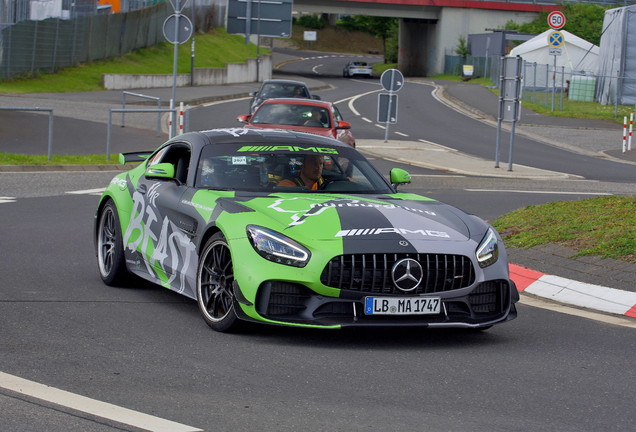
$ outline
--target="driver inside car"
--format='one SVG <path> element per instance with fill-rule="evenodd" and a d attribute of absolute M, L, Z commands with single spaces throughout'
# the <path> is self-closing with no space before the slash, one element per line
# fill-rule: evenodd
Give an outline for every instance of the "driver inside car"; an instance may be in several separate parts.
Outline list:
<path fill-rule="evenodd" d="M 311 110 L 310 116 L 307 121 L 303 124 L 304 126 L 317 127 L 327 127 L 327 126 L 324 121 L 323 114 L 319 108 L 315 108 Z"/>
<path fill-rule="evenodd" d="M 285 179 L 278 183 L 278 186 L 304 186 L 309 187 L 310 190 L 316 190 L 323 185 L 324 181 L 322 177 L 322 172 L 324 165 L 324 157 L 321 155 L 315 155 L 311 154 L 305 156 L 302 164 L 298 173 L 295 177 L 289 179 Z"/>

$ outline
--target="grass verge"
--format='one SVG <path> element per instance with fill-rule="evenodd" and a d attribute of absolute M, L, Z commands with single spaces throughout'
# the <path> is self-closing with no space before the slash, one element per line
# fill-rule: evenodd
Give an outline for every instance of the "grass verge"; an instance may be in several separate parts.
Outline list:
<path fill-rule="evenodd" d="M 144 49 L 137 50 L 120 57 L 80 64 L 74 67 L 65 68 L 54 73 L 11 79 L 0 82 L 0 93 L 39 93 L 43 92 L 58 93 L 99 91 L 104 90 L 101 84 L 102 74 L 106 73 L 129 74 L 172 74 L 174 63 L 174 45 L 166 42 Z M 242 36 L 229 34 L 221 27 L 204 34 L 195 34 L 195 68 L 222 68 L 228 63 L 236 62 L 243 63 L 248 58 L 257 58 L 257 47 L 252 44 L 248 46 Z M 179 44 L 177 68 L 177 73 L 191 73 L 191 43 Z M 268 49 L 261 49 L 260 54 L 269 54 Z"/>
<path fill-rule="evenodd" d="M 302 50 L 312 50 L 324 52 L 359 54 L 367 55 L 371 53 L 377 53 L 382 54 L 382 40 L 377 38 L 373 35 L 368 33 L 352 31 L 339 27 L 327 27 L 319 30 L 307 28 L 302 26 L 292 25 L 292 37 L 288 40 Z M 304 41 L 304 31 L 315 31 L 317 34 L 316 41 Z M 343 66 L 348 62 L 344 61 Z"/>
<path fill-rule="evenodd" d="M 551 243 L 559 244 L 578 251 L 577 256 L 594 255 L 636 263 L 636 196 L 608 196 L 589 198 L 576 201 L 557 201 L 540 205 L 523 207 L 490 222 L 500 233 L 506 245 L 521 248 L 530 248 L 534 246 Z"/>
<path fill-rule="evenodd" d="M 47 155 L 30 155 L 6 153 L 0 152 L 0 165 L 95 165 L 118 164 L 118 154 L 111 154 L 110 162 L 105 155 L 52 155 L 50 162 Z"/>
<path fill-rule="evenodd" d="M 535 94 L 529 92 L 522 103 L 524 107 L 543 115 L 568 118 L 584 118 L 610 121 L 622 125 L 626 116 L 629 120 L 630 113 L 634 113 L 634 106 L 626 106 L 602 105 L 597 102 L 586 102 L 570 100 L 566 97 L 563 98 L 563 107 L 561 111 L 561 94 L 555 95 L 555 108 L 552 112 L 552 93 L 538 92 Z M 462 77 L 456 75 L 440 74 L 428 78 L 435 80 L 442 80 L 460 82 Z M 477 78 L 466 82 L 468 84 L 475 84 L 487 87 L 494 85 L 491 80 L 482 78 Z M 499 88 L 489 88 L 494 94 L 499 95 Z"/>

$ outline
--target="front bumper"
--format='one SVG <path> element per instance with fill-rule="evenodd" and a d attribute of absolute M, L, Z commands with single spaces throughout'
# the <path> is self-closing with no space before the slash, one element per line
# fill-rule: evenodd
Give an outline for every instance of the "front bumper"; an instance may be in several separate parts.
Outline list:
<path fill-rule="evenodd" d="M 364 310 L 365 293 L 342 290 L 340 297 L 331 297 L 318 294 L 302 284 L 278 281 L 267 281 L 261 284 L 254 304 L 246 300 L 239 287 L 235 283 L 235 309 L 239 318 L 250 321 L 265 322 L 273 324 L 307 326 L 327 328 L 362 326 L 410 326 L 452 328 L 478 328 L 487 327 L 516 318 L 517 312 L 514 304 L 519 298 L 515 283 L 507 279 L 483 282 L 471 288 L 455 292 L 437 293 L 442 302 L 440 314 L 428 315 L 365 315 Z M 260 319 L 255 318 L 254 311 Z"/>

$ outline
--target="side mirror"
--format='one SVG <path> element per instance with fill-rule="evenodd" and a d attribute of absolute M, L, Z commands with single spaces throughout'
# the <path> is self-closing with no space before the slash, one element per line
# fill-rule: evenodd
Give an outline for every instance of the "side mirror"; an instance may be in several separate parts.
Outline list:
<path fill-rule="evenodd" d="M 411 178 L 410 174 L 406 171 L 402 169 L 397 168 L 393 168 L 390 172 L 390 181 L 393 187 L 397 188 L 400 184 L 411 184 Z"/>
<path fill-rule="evenodd" d="M 251 117 L 251 115 L 241 115 L 237 117 L 237 120 L 242 123 L 247 123 Z"/>
<path fill-rule="evenodd" d="M 336 123 L 337 125 L 335 129 L 351 129 L 351 125 L 349 122 L 343 121 L 337 121 Z"/>
<path fill-rule="evenodd" d="M 146 178 L 171 179 L 175 179 L 174 166 L 169 163 L 158 163 L 160 164 L 153 165 L 147 168 L 145 174 Z"/>
<path fill-rule="evenodd" d="M 249 96 L 254 97 L 256 96 L 257 92 L 251 92 L 250 91 Z"/>
<path fill-rule="evenodd" d="M 321 100 L 320 96 L 316 95 L 312 95 L 312 99 L 317 100 Z"/>

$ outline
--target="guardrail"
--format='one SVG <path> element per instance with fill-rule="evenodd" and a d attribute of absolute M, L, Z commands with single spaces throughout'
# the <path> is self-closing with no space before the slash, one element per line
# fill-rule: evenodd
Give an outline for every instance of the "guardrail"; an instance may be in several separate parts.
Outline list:
<path fill-rule="evenodd" d="M 48 148 L 48 161 L 51 161 L 52 153 L 52 144 L 53 122 L 53 108 L 43 108 L 35 107 L 37 108 L 14 107 L 0 107 L 0 110 L 15 111 L 49 111 L 49 125 Z"/>
<path fill-rule="evenodd" d="M 156 112 L 159 113 L 172 113 L 174 114 L 173 118 L 176 118 L 181 108 L 174 108 L 172 109 L 109 109 L 108 125 L 107 134 L 107 148 L 106 152 L 107 160 L 110 161 L 110 149 L 111 135 L 112 113 L 123 113 L 127 112 L 132 113 L 132 112 L 143 113 L 152 113 Z M 185 113 L 185 127 L 183 131 L 184 133 L 189 131 L 189 105 L 187 105 Z M 172 138 L 172 130 L 175 128 L 171 128 L 169 137 Z"/>
<path fill-rule="evenodd" d="M 157 101 L 158 105 L 157 108 L 161 110 L 161 98 L 131 92 L 123 91 L 123 96 L 122 109 L 125 110 L 126 108 L 126 95 L 128 95 L 143 98 Z M 161 133 L 161 124 L 160 126 L 161 118 L 161 113 L 158 113 L 157 138 Z M 125 112 L 122 112 L 122 118 L 121 127 L 125 127 Z"/>

